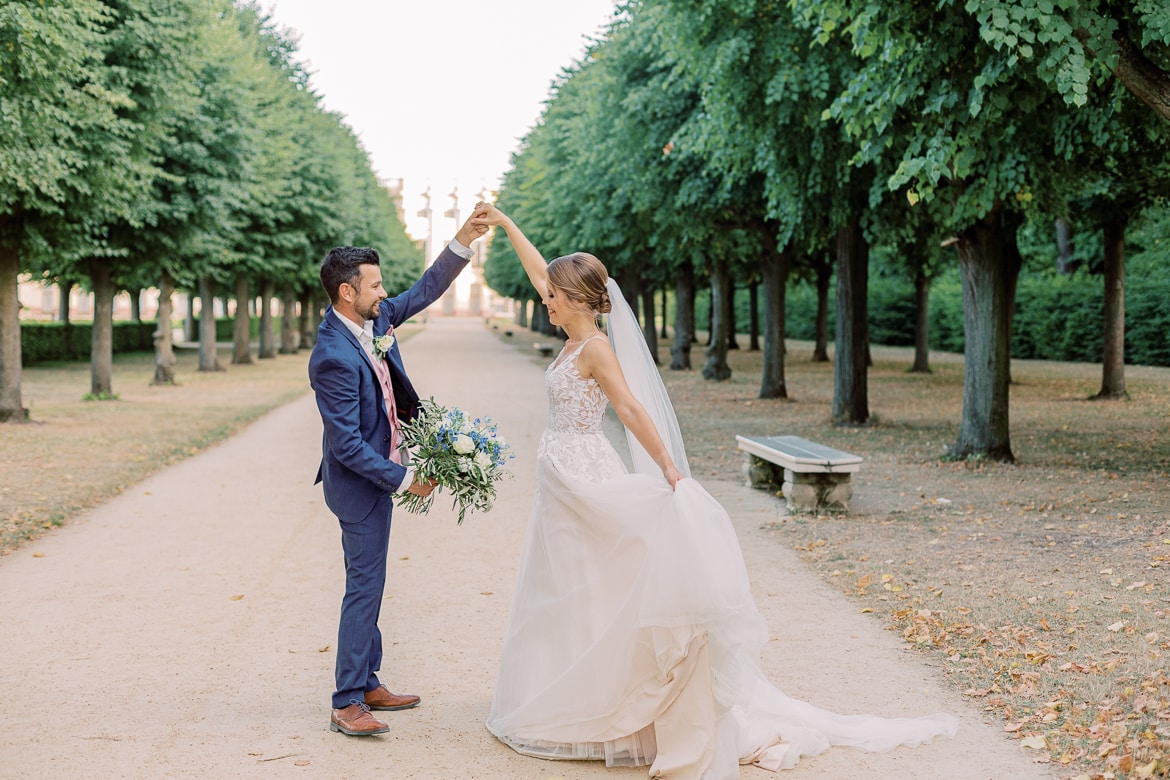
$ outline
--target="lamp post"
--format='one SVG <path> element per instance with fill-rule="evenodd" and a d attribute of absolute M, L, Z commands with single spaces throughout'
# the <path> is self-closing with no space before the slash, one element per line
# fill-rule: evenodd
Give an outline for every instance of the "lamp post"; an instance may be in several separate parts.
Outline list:
<path fill-rule="evenodd" d="M 424 203 L 424 207 L 417 212 L 417 216 L 425 219 L 427 227 L 426 234 L 424 241 L 424 268 L 429 267 L 432 262 L 432 254 L 433 214 L 431 206 L 431 196 L 429 184 L 423 195 Z"/>
<path fill-rule="evenodd" d="M 442 312 L 444 316 L 451 316 L 455 314 L 456 306 L 456 291 L 454 283 L 447 290 L 443 295 L 441 300 L 442 306 Z M 449 195 L 452 200 L 451 208 L 443 212 L 443 216 L 452 220 L 457 231 L 460 224 L 460 212 L 458 204 L 458 187 L 456 184 Z"/>
<path fill-rule="evenodd" d="M 481 316 L 491 312 L 490 299 L 491 295 L 483 280 L 483 267 L 486 259 L 487 239 L 486 235 L 476 239 L 473 246 L 474 252 L 471 264 L 472 276 L 469 297 L 469 313 L 474 316 Z M 493 194 L 485 186 L 478 193 L 478 201 L 490 204 Z"/>

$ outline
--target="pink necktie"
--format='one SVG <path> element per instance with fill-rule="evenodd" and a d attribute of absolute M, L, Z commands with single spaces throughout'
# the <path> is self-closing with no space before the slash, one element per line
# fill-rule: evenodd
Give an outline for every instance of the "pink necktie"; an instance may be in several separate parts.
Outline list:
<path fill-rule="evenodd" d="M 391 446 L 388 458 L 395 463 L 401 463 L 401 457 L 399 451 L 400 435 L 390 371 L 385 359 L 381 359 L 368 355 L 372 361 L 383 391 L 386 411 L 392 430 L 392 437 Z"/>

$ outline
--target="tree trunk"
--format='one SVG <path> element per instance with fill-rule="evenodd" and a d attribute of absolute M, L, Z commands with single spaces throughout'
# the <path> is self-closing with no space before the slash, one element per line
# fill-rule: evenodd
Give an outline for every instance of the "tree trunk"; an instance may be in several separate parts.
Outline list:
<path fill-rule="evenodd" d="M 112 281 L 109 260 L 94 258 L 88 264 L 94 298 L 94 307 L 90 357 L 91 373 L 91 386 L 90 395 L 93 399 L 102 400 L 112 398 L 113 305 L 115 291 Z"/>
<path fill-rule="evenodd" d="M 859 218 L 855 216 L 837 232 L 837 259 L 838 263 L 833 406 L 832 419 L 837 425 L 865 425 L 869 419 L 867 384 L 868 333 L 867 318 L 868 247 L 862 230 Z"/>
<path fill-rule="evenodd" d="M 732 374 L 727 358 L 728 346 L 730 341 L 731 319 L 728 303 L 730 298 L 726 291 L 732 286 L 728 266 L 725 261 L 716 261 L 712 264 L 711 277 L 711 326 L 709 342 L 706 352 L 706 361 L 702 371 L 703 379 L 724 381 L 730 378 Z"/>
<path fill-rule="evenodd" d="M 915 326 L 914 330 L 915 346 L 915 355 L 911 372 L 918 373 L 931 373 L 929 362 L 929 295 L 931 281 L 926 272 L 924 258 L 919 256 L 914 278 L 915 296 Z"/>
<path fill-rule="evenodd" d="M 184 336 L 184 341 L 190 343 L 197 342 L 199 338 L 198 324 L 195 314 L 195 302 L 198 296 L 197 291 L 193 290 L 188 292 L 187 297 L 187 310 L 183 328 Z"/>
<path fill-rule="evenodd" d="M 59 300 L 59 306 L 57 320 L 63 324 L 64 352 L 67 359 L 71 358 L 73 354 L 73 336 L 74 330 L 71 323 L 71 292 L 74 286 L 74 281 L 62 279 L 58 286 Z"/>
<path fill-rule="evenodd" d="M 531 302 L 527 300 L 518 300 L 516 308 L 516 325 L 519 327 L 528 327 L 529 324 L 528 309 Z"/>
<path fill-rule="evenodd" d="M 708 337 L 707 346 L 711 347 L 713 334 L 715 330 L 715 315 L 717 307 L 716 302 L 715 284 L 712 280 L 708 288 L 708 307 L 707 330 Z"/>
<path fill-rule="evenodd" d="M 18 283 L 20 268 L 20 247 L 23 230 L 23 220 L 19 213 L 0 214 L 0 422 L 24 422 L 28 420 L 28 410 L 22 406 L 21 390 L 22 386 L 22 365 Z"/>
<path fill-rule="evenodd" d="M 141 310 L 141 302 L 142 288 L 133 288 L 127 290 L 130 303 L 130 319 L 137 323 L 142 323 Z"/>
<path fill-rule="evenodd" d="M 1104 297 L 1102 383 L 1100 391 L 1093 399 L 1128 399 L 1125 377 L 1125 232 L 1128 220 L 1124 214 L 1120 213 L 1104 225 L 1104 262 L 1103 277 Z"/>
<path fill-rule="evenodd" d="M 985 457 L 994 461 L 1014 462 L 1010 439 L 1009 410 L 1011 324 L 1016 282 L 1020 268 L 1019 252 L 1015 250 L 1015 226 L 1008 225 L 998 204 L 988 215 L 960 233 L 958 246 L 964 306 L 965 367 L 962 417 L 958 439 L 948 455 L 953 458 Z"/>
<path fill-rule="evenodd" d="M 662 340 L 666 340 L 669 336 L 667 323 L 668 311 L 668 292 L 666 286 L 661 289 L 661 303 L 662 323 L 659 335 Z"/>
<path fill-rule="evenodd" d="M 253 364 L 253 359 L 250 351 L 251 327 L 251 319 L 249 309 L 250 292 L 248 278 L 242 273 L 237 273 L 235 279 L 235 295 L 236 307 L 233 325 L 233 347 L 232 364 Z"/>
<path fill-rule="evenodd" d="M 302 348 L 311 348 L 315 344 L 316 328 L 319 323 L 316 322 L 316 315 L 315 296 L 313 290 L 307 289 L 301 292 L 299 301 L 300 305 L 299 328 L 299 342 Z"/>
<path fill-rule="evenodd" d="M 652 283 L 646 282 L 642 286 L 641 293 L 643 316 L 643 333 L 651 356 L 655 365 L 659 365 L 656 318 L 655 313 L 654 290 Z"/>
<path fill-rule="evenodd" d="M 547 308 L 539 302 L 535 302 L 530 320 L 530 328 L 533 332 L 544 334 L 549 330 L 551 326 L 548 320 Z"/>
<path fill-rule="evenodd" d="M 69 325 L 71 312 L 71 292 L 74 285 L 73 280 L 61 279 L 58 284 L 58 294 L 59 300 L 58 307 L 57 320 L 62 323 L 67 327 Z"/>
<path fill-rule="evenodd" d="M 275 282 L 269 278 L 264 278 L 261 283 L 260 301 L 261 299 L 259 334 L 259 347 L 258 358 L 263 359 L 271 359 L 276 357 L 276 346 L 275 331 L 272 313 L 272 300 L 275 295 Z"/>
<path fill-rule="evenodd" d="M 280 311 L 281 321 L 279 354 L 296 354 L 298 347 L 296 340 L 297 333 L 295 312 L 297 300 L 295 289 L 290 283 L 284 289 L 281 299 L 281 307 Z"/>
<path fill-rule="evenodd" d="M 691 370 L 691 346 L 695 329 L 694 314 L 695 282 L 693 265 L 686 261 L 678 270 L 675 281 L 675 294 L 676 302 L 674 339 L 672 344 L 670 369 L 675 370 Z"/>
<path fill-rule="evenodd" d="M 159 281 L 159 297 L 155 331 L 153 336 L 155 355 L 155 372 L 152 385 L 175 385 L 175 361 L 171 321 L 173 317 L 173 305 L 174 281 L 169 274 L 164 272 Z"/>
<path fill-rule="evenodd" d="M 767 248 L 761 258 L 761 268 L 764 310 L 763 322 L 764 344 L 763 362 L 760 398 L 787 398 L 784 359 L 786 295 L 787 280 L 791 265 L 792 253 L 791 244 L 778 254 L 773 244 Z"/>
<path fill-rule="evenodd" d="M 726 298 L 725 307 L 726 315 L 728 318 L 728 324 L 727 333 L 728 341 L 727 345 L 729 350 L 738 350 L 740 348 L 737 342 L 737 324 L 735 304 L 735 286 L 734 281 L 729 274 L 728 279 L 728 283 L 724 289 L 724 294 Z"/>
<path fill-rule="evenodd" d="M 1055 233 L 1058 252 L 1057 257 L 1057 272 L 1064 275 L 1072 274 L 1079 267 L 1079 262 L 1074 259 L 1071 231 L 1071 227 L 1065 219 L 1059 217 L 1055 222 Z"/>
<path fill-rule="evenodd" d="M 817 295 L 817 306 L 815 326 L 815 342 L 812 362 L 828 362 L 827 343 L 828 310 L 829 292 L 832 279 L 832 263 L 822 254 L 819 260 L 815 262 L 816 287 Z"/>
<path fill-rule="evenodd" d="M 214 312 L 214 304 L 215 282 L 211 277 L 204 277 L 199 280 L 199 294 L 201 305 L 199 320 L 199 372 L 216 372 L 225 370 L 218 361 L 216 337 L 216 322 Z"/>
<path fill-rule="evenodd" d="M 760 284 L 757 282 L 752 282 L 749 287 L 750 312 L 749 333 L 749 351 L 760 351 L 760 346 L 759 338 L 760 334 L 759 301 L 759 288 Z"/>

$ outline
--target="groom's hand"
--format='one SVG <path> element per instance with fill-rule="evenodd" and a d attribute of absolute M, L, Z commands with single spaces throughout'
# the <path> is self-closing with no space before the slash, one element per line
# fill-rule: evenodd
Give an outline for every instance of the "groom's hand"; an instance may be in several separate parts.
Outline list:
<path fill-rule="evenodd" d="M 420 482 L 416 478 L 408 489 L 408 492 L 423 497 L 427 497 L 437 487 L 438 483 L 433 479 Z"/>
<path fill-rule="evenodd" d="M 472 223 L 476 216 L 476 212 L 473 213 L 460 228 L 455 237 L 458 242 L 464 246 L 470 247 L 475 240 L 487 233 L 488 229 L 486 225 Z"/>

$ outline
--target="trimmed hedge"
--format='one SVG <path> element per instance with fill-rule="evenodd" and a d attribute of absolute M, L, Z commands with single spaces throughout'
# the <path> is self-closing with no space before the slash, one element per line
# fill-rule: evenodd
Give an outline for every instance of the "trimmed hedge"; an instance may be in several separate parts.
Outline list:
<path fill-rule="evenodd" d="M 91 352 L 92 322 L 71 322 L 68 327 L 59 322 L 21 321 L 22 365 L 26 366 L 38 363 L 58 361 L 89 361 Z M 153 352 L 153 334 L 156 328 L 154 321 L 115 321 L 113 325 L 113 353 Z M 234 318 L 216 318 L 216 339 L 220 344 L 234 341 Z M 253 316 L 250 325 L 252 339 L 259 339 L 260 318 Z M 281 317 L 273 316 L 274 331 L 279 339 Z M 176 329 L 181 328 L 181 322 L 175 322 Z M 198 317 L 194 324 L 198 334 Z"/>
<path fill-rule="evenodd" d="M 92 322 L 71 323 L 26 321 L 21 323 L 22 366 L 53 361 L 89 361 L 91 353 Z M 153 334 L 157 325 L 152 321 L 116 321 L 113 325 L 113 353 L 153 351 Z"/>
<path fill-rule="evenodd" d="M 1050 273 L 1021 274 L 1018 284 L 1012 341 L 1012 356 L 1018 358 L 1098 363 L 1102 360 L 1103 281 L 1101 276 L 1081 272 L 1067 276 Z M 1130 272 L 1126 281 L 1126 362 L 1131 365 L 1170 366 L 1170 266 L 1155 265 L 1151 270 Z M 895 346 L 913 346 L 914 306 L 913 286 L 896 278 L 871 277 L 869 285 L 869 324 L 872 343 Z M 951 269 L 932 284 L 930 296 L 930 347 L 936 350 L 963 353 L 964 341 L 962 293 L 957 269 Z M 791 284 L 786 297 L 786 335 L 793 340 L 815 339 L 816 290 L 810 283 Z M 741 334 L 747 331 L 750 320 L 750 302 L 747 290 L 736 290 L 736 325 Z M 696 302 L 696 326 L 703 331 L 707 327 L 708 295 L 700 289 Z M 835 319 L 835 287 L 829 296 L 828 337 L 831 346 Z"/>
<path fill-rule="evenodd" d="M 1079 273 L 1069 276 L 1050 274 L 1020 276 L 1012 332 L 1012 356 L 1016 358 L 1099 363 L 1103 356 L 1103 281 L 1099 275 Z M 1164 268 L 1155 273 L 1131 275 L 1126 281 L 1125 299 L 1126 321 L 1126 364 L 1170 367 L 1170 288 L 1170 274 Z M 931 348 L 962 353 L 964 343 L 961 287 L 956 273 L 948 275 L 933 285 L 930 300 Z"/>

